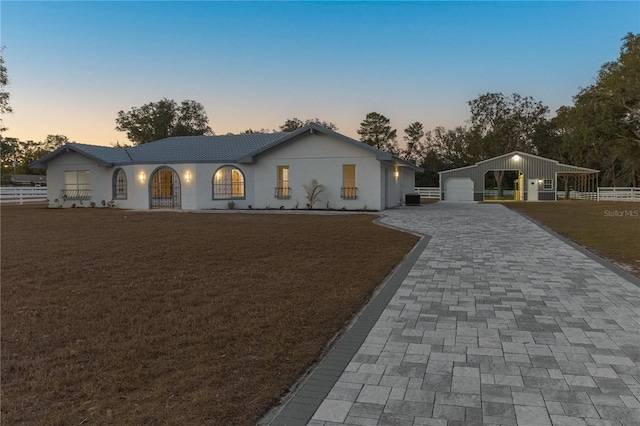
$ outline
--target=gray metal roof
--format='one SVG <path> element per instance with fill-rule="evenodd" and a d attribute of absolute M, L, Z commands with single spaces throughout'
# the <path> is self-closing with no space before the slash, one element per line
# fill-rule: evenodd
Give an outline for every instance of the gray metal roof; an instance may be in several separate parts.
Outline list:
<path fill-rule="evenodd" d="M 115 166 L 131 164 L 158 163 L 168 164 L 173 163 L 231 162 L 248 163 L 255 162 L 258 155 L 285 142 L 304 134 L 317 132 L 331 136 L 375 154 L 378 160 L 398 164 L 421 173 L 422 169 L 404 160 L 356 140 L 332 131 L 316 124 L 312 123 L 293 132 L 287 133 L 252 134 L 213 136 L 194 136 L 172 137 L 128 148 L 118 148 L 72 143 L 67 144 L 31 164 L 31 168 L 46 168 L 48 162 L 67 152 L 76 152 L 93 159 L 101 166 Z"/>
<path fill-rule="evenodd" d="M 519 151 L 515 151 L 478 162 L 476 164 L 459 168 L 442 171 L 438 174 L 446 174 L 463 170 L 475 168 L 486 163 L 498 162 L 505 158 L 510 158 L 516 155 L 523 157 L 527 157 L 539 161 L 551 163 L 555 165 L 558 173 L 598 173 L 599 170 L 563 164 L 558 161 L 543 157 Z"/>
<path fill-rule="evenodd" d="M 100 146 L 76 143 L 68 143 L 28 165 L 32 168 L 46 168 L 48 162 L 66 153 L 75 152 L 95 160 L 100 166 L 111 166 L 115 164 L 125 164 L 131 161 L 126 149 Z"/>
<path fill-rule="evenodd" d="M 74 143 L 66 144 L 31 164 L 31 168 L 46 168 L 47 163 L 67 152 L 75 152 L 93 159 L 101 166 L 115 166 L 131 164 L 158 163 L 234 162 L 288 135 L 288 133 L 275 133 L 271 134 L 253 134 L 241 135 L 172 137 L 128 148 L 117 148 Z"/>
<path fill-rule="evenodd" d="M 558 163 L 557 168 L 557 172 L 560 173 L 575 173 L 579 174 L 584 173 L 599 173 L 599 170 L 569 165 L 561 164 L 563 163 Z"/>
<path fill-rule="evenodd" d="M 46 180 L 46 175 L 31 175 L 15 174 L 10 175 L 12 183 L 46 183 L 47 179 Z"/>
<path fill-rule="evenodd" d="M 240 135 L 172 137 L 126 149 L 131 158 L 130 163 L 163 163 L 168 162 L 172 163 L 223 162 L 235 162 L 285 137 L 289 133 L 273 133 L 271 134 L 252 134 Z"/>

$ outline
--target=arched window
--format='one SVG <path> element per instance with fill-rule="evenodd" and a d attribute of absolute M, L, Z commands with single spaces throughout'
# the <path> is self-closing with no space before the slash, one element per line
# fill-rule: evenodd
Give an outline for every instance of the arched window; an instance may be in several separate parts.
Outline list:
<path fill-rule="evenodd" d="M 235 167 L 225 166 L 219 169 L 214 173 L 213 180 L 213 199 L 241 199 L 245 198 L 245 186 L 244 177 L 241 171 Z"/>
<path fill-rule="evenodd" d="M 123 169 L 119 168 L 120 169 L 115 170 L 113 177 L 113 199 L 127 199 L 127 180 L 126 175 Z"/>

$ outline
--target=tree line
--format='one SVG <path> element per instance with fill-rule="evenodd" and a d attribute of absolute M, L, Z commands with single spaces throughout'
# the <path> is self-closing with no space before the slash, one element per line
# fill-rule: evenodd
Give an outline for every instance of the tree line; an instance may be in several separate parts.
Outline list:
<path fill-rule="evenodd" d="M 419 186 L 437 186 L 439 171 L 471 165 L 477 162 L 516 150 L 546 157 L 565 163 L 601 170 L 600 184 L 604 186 L 640 186 L 640 35 L 629 33 L 622 40 L 619 58 L 602 66 L 592 85 L 581 89 L 573 98 L 573 105 L 560 107 L 553 118 L 549 118 L 549 108 L 532 97 L 518 94 L 485 93 L 468 102 L 470 118 L 465 125 L 449 129 L 439 127 L 425 132 L 424 124 L 418 121 L 412 123 L 403 130 L 404 149 L 398 145 L 398 132 L 387 117 L 377 112 L 368 112 L 357 131 L 362 142 L 391 153 L 426 170 L 417 180 Z M 173 100 L 163 99 L 117 113 L 116 130 L 125 132 L 133 146 L 172 136 L 214 135 L 203 105 L 189 99 L 178 103 Z M 27 168 L 28 163 L 68 141 L 64 135 L 49 135 L 43 142 L 23 141 L 0 136 L 3 166 L 9 164 L 18 172 L 35 172 Z M 338 128 L 334 123 L 315 118 L 303 120 L 295 117 L 287 119 L 276 129 L 246 129 L 241 134 L 291 132 L 311 123 L 316 123 L 337 132 Z M 0 56 L 0 112 L 10 112 L 9 95 L 4 89 L 8 81 L 4 63 Z M 0 120 L 0 131 L 6 130 Z"/>

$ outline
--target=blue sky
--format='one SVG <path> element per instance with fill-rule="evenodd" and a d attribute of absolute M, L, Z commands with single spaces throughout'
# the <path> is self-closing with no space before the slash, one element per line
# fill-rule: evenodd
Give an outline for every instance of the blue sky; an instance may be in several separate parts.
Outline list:
<path fill-rule="evenodd" d="M 249 128 L 277 128 L 287 118 L 318 118 L 336 123 L 342 133 L 358 139 L 356 131 L 367 113 L 374 110 L 387 116 L 402 140 L 402 130 L 413 121 L 422 121 L 426 128 L 462 126 L 469 117 L 468 101 L 486 92 L 520 93 L 543 102 L 553 112 L 562 105 L 570 105 L 579 88 L 592 84 L 602 63 L 617 59 L 622 38 L 628 32 L 640 33 L 640 2 L 430 2 L 16 2 L 4 0 L 0 3 L 1 23 L 0 35 L 10 82 L 12 114 L 4 117 L 8 136 L 41 141 L 48 134 L 63 134 L 78 142 L 106 145 L 127 141 L 125 133 L 114 131 L 116 112 L 166 97 L 177 101 L 192 99 L 203 103 L 216 134 L 236 133 Z"/>

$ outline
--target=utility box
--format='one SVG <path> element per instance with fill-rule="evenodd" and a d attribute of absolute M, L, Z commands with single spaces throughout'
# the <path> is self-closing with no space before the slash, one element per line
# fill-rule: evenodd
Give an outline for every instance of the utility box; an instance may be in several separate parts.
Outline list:
<path fill-rule="evenodd" d="M 421 203 L 420 198 L 420 194 L 416 193 L 411 193 L 413 194 L 406 194 L 405 197 L 405 205 L 410 206 L 419 206 Z"/>

